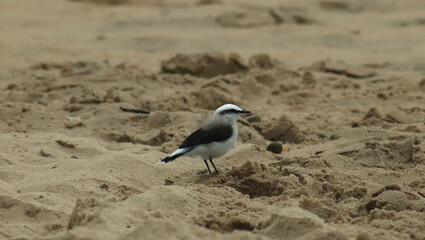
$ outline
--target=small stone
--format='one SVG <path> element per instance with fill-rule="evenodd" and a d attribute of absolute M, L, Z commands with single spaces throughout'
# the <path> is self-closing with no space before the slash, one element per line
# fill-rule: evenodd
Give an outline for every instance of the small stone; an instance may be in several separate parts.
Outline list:
<path fill-rule="evenodd" d="M 64 123 L 67 128 L 73 128 L 77 127 L 82 126 L 84 125 L 82 121 L 79 117 L 75 117 L 67 116 L 67 120 Z"/>
<path fill-rule="evenodd" d="M 276 154 L 280 154 L 281 153 L 283 149 L 283 145 L 279 143 L 276 142 L 272 142 L 274 143 L 270 143 L 267 147 L 266 150 Z"/>

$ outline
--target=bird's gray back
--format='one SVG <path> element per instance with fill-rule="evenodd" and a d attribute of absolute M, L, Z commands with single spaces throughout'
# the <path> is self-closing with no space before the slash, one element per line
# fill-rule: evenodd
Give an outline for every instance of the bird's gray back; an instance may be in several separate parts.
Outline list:
<path fill-rule="evenodd" d="M 211 117 L 202 122 L 199 128 L 187 137 L 184 141 L 179 148 L 193 147 L 197 145 L 204 144 L 208 144 L 214 142 L 220 142 L 224 141 L 228 139 L 232 136 L 234 132 L 233 128 L 231 124 L 219 118 Z"/>

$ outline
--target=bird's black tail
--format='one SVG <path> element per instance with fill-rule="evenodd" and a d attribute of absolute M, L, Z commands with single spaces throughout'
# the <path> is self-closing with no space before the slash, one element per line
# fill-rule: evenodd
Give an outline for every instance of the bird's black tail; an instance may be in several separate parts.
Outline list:
<path fill-rule="evenodd" d="M 183 148 L 179 149 L 174 152 L 173 153 L 162 160 L 161 159 L 161 163 L 167 163 L 172 161 L 185 154 L 193 149 L 194 148 Z"/>

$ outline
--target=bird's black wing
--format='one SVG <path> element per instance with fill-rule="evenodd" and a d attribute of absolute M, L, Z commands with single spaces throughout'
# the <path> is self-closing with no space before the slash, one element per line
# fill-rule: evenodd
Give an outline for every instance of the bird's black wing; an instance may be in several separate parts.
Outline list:
<path fill-rule="evenodd" d="M 200 144 L 206 144 L 214 142 L 220 142 L 225 140 L 231 137 L 233 133 L 233 130 L 230 124 L 224 124 L 222 125 L 215 126 L 207 129 L 200 128 L 188 136 L 184 141 L 179 148 L 193 147 Z"/>

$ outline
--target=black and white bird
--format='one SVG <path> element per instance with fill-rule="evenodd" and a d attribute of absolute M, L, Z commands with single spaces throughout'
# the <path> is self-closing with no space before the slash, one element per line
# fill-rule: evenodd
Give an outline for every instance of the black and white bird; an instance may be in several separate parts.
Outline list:
<path fill-rule="evenodd" d="M 240 115 L 244 113 L 251 113 L 250 111 L 244 110 L 233 104 L 225 104 L 216 110 L 211 117 L 202 122 L 199 128 L 188 136 L 180 146 L 178 150 L 175 151 L 170 155 L 163 159 L 160 163 L 167 163 L 172 161 L 181 156 L 197 157 L 202 159 L 205 163 L 210 174 L 211 172 L 208 161 L 211 163 L 217 173 L 218 172 L 212 160 L 225 155 L 234 145 L 238 136 L 238 131 L 237 120 Z"/>

